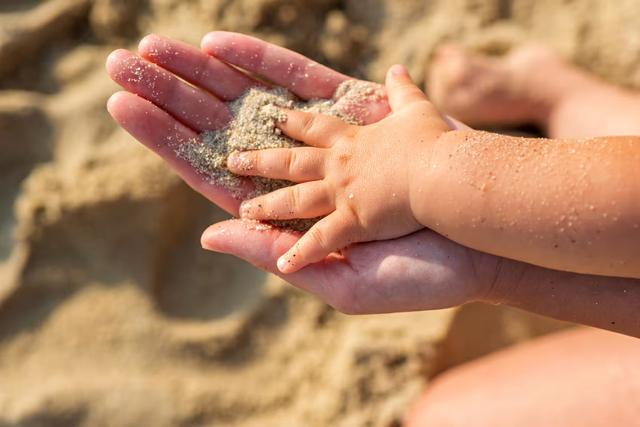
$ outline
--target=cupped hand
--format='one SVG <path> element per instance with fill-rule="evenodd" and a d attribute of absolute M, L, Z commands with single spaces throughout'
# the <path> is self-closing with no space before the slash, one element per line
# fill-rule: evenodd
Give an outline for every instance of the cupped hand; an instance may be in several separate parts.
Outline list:
<path fill-rule="evenodd" d="M 350 247 L 284 277 L 290 283 L 317 296 L 342 312 L 353 314 L 366 314 L 413 311 L 446 308 L 463 304 L 470 301 L 488 301 L 493 299 L 493 283 L 497 280 L 498 258 L 463 247 L 429 230 L 424 229 L 410 235 L 397 239 L 357 244 Z M 240 257 L 260 268 L 281 276 L 276 264 L 278 259 L 298 240 L 298 236 L 272 228 L 266 228 L 245 220 L 229 220 L 211 226 L 203 233 L 202 242 L 204 248 Z"/>
<path fill-rule="evenodd" d="M 228 190 L 205 179 L 186 161 L 176 155 L 175 148 L 178 144 L 198 140 L 201 132 L 223 128 L 232 117 L 226 102 L 236 99 L 252 86 L 265 86 L 265 80 L 286 88 L 303 99 L 332 97 L 338 86 L 350 78 L 295 53 L 252 37 L 234 33 L 214 32 L 203 37 L 201 50 L 184 43 L 156 35 L 149 35 L 140 42 L 137 55 L 124 49 L 115 50 L 108 57 L 106 67 L 111 78 L 126 90 L 113 95 L 108 102 L 108 110 L 115 120 L 136 139 L 158 154 L 194 189 L 232 214 L 236 214 L 240 202 L 232 197 Z M 369 100 L 359 110 L 362 115 L 361 120 L 366 123 L 376 122 L 388 114 L 389 108 L 385 100 Z M 249 77 L 249 72 L 258 78 Z"/>
<path fill-rule="evenodd" d="M 176 155 L 175 145 L 197 140 L 202 132 L 223 127 L 231 117 L 226 102 L 236 99 L 250 86 L 272 84 L 285 87 L 303 99 L 331 97 L 340 83 L 350 78 L 291 51 L 245 35 L 214 31 L 203 38 L 201 50 L 180 42 L 155 35 L 146 36 L 140 43 L 137 54 L 124 50 L 114 51 L 107 60 L 108 74 L 126 90 L 115 94 L 108 100 L 108 110 L 116 121 L 135 138 L 162 157 L 191 187 L 232 214 L 237 214 L 240 202 L 223 187 L 204 178 L 187 162 Z M 464 248 L 430 231 L 424 230 L 400 239 L 356 245 L 286 277 L 287 281 L 318 296 L 345 312 L 369 313 L 444 308 L 484 297 L 493 281 L 498 259 Z M 264 230 L 251 222 L 232 220 L 211 226 L 202 236 L 203 248 L 236 255 L 259 267 L 278 274 L 276 260 L 299 239 L 299 235 L 275 229 Z M 389 114 L 389 104 L 383 100 L 363 106 L 363 123 L 374 123 Z"/>

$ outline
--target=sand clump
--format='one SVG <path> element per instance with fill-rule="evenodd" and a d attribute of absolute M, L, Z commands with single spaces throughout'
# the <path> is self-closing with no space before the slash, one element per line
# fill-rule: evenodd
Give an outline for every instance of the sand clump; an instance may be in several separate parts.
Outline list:
<path fill-rule="evenodd" d="M 251 88 L 235 101 L 228 104 L 233 117 L 228 125 L 219 130 L 204 131 L 198 139 L 178 146 L 175 150 L 179 157 L 190 162 L 205 179 L 221 185 L 230 190 L 237 199 L 248 199 L 295 184 L 289 181 L 254 177 L 243 178 L 230 172 L 226 166 L 228 157 L 232 152 L 278 148 L 294 148 L 304 145 L 283 134 L 276 124 L 286 121 L 285 109 L 315 113 L 337 117 L 350 124 L 361 125 L 362 121 L 359 107 L 371 102 L 377 102 L 385 96 L 383 91 L 367 82 L 352 80 L 347 80 L 338 87 L 332 99 L 312 99 L 307 101 L 299 100 L 295 95 L 283 88 L 273 88 L 255 87 Z M 279 221 L 274 217 L 272 222 L 278 226 L 300 231 L 308 230 L 318 219 Z M 242 188 L 242 179 L 250 179 L 253 189 L 248 195 Z"/>

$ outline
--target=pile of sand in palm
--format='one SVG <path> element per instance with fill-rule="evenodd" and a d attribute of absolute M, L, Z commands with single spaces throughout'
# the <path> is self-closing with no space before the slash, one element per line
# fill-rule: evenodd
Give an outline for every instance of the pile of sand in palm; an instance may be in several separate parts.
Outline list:
<path fill-rule="evenodd" d="M 199 139 L 177 147 L 176 152 L 179 157 L 190 162 L 199 173 L 212 182 L 220 184 L 231 191 L 234 196 L 240 199 L 252 198 L 294 184 L 290 181 L 276 180 L 259 177 L 242 178 L 230 172 L 226 165 L 228 156 L 235 151 L 243 151 L 276 148 L 292 148 L 304 145 L 284 135 L 275 125 L 287 119 L 283 109 L 289 109 L 323 114 L 337 117 L 351 124 L 362 125 L 358 107 L 372 101 L 379 100 L 384 95 L 380 89 L 374 89 L 370 83 L 354 80 L 342 82 L 332 99 L 312 99 L 308 101 L 299 100 L 290 92 L 282 88 L 269 89 L 258 87 L 251 88 L 236 100 L 229 104 L 233 119 L 222 129 L 202 132 Z M 317 219 L 311 220 L 272 221 L 273 225 L 300 231 L 307 230 Z M 253 190 L 249 195 L 240 191 L 242 179 L 249 179 L 253 185 Z"/>

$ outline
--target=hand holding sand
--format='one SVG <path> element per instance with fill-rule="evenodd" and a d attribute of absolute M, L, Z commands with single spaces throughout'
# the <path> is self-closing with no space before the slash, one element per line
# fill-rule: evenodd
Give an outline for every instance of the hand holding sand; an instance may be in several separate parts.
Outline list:
<path fill-rule="evenodd" d="M 463 247 L 428 230 L 421 231 L 399 239 L 354 245 L 337 256 L 331 256 L 286 277 L 290 283 L 312 293 L 342 311 L 353 313 L 375 313 L 442 308 L 479 300 L 513 305 L 560 319 L 573 321 L 638 336 L 640 332 L 634 302 L 640 300 L 640 288 L 634 280 L 580 275 L 549 270 L 485 254 Z M 114 94 L 109 103 L 109 110 L 116 120 L 138 140 L 159 154 L 193 187 L 203 195 L 231 212 L 237 211 L 240 202 L 221 186 L 204 179 L 189 162 L 180 158 L 168 144 L 173 141 L 192 141 L 201 131 L 225 126 L 230 117 L 222 100 L 233 100 L 255 81 L 225 64 L 220 58 L 263 77 L 273 74 L 272 81 L 281 85 L 302 88 L 310 97 L 329 96 L 347 77 L 316 64 L 311 80 L 313 89 L 282 69 L 282 63 L 315 64 L 299 55 L 248 36 L 226 33 L 211 33 L 202 41 L 208 55 L 185 44 L 156 36 L 149 36 L 141 42 L 140 53 L 151 62 L 121 50 L 111 55 L 107 67 L 112 77 L 130 91 Z M 253 224 L 239 220 L 231 220 L 210 226 L 202 235 L 202 245 L 207 249 L 232 254 L 266 270 L 279 274 L 275 261 L 298 241 L 297 235 L 276 229 L 257 230 Z M 389 109 L 386 102 L 368 106 L 369 122 L 374 122 L 387 115 Z M 616 307 L 615 321 L 611 321 L 610 307 Z M 558 306 L 557 301 L 571 302 Z M 218 57 L 211 52 L 220 52 Z"/>
<path fill-rule="evenodd" d="M 229 212 L 236 213 L 240 202 L 230 191 L 218 182 L 203 178 L 201 173 L 186 160 L 177 155 L 177 148 L 182 144 L 200 140 L 200 134 L 225 128 L 232 116 L 227 102 L 237 99 L 252 87 L 264 87 L 264 83 L 251 77 L 239 68 L 287 89 L 302 99 L 331 98 L 340 84 L 351 78 L 310 60 L 299 54 L 248 36 L 232 33 L 212 32 L 202 39 L 202 51 L 187 44 L 155 35 L 149 35 L 140 42 L 138 55 L 123 49 L 115 50 L 107 59 L 107 70 L 113 80 L 127 90 L 113 95 L 108 103 L 109 112 L 118 123 L 142 143 L 158 154 L 194 189 Z M 389 110 L 385 100 L 379 100 L 360 109 L 363 123 L 373 123 L 386 115 Z"/>
<path fill-rule="evenodd" d="M 113 95 L 108 104 L 109 111 L 117 122 L 143 144 L 158 154 L 194 189 L 229 212 L 237 213 L 240 202 L 228 188 L 203 176 L 188 160 L 181 158 L 174 144 L 189 143 L 199 139 L 201 133 L 223 129 L 232 117 L 225 101 L 234 101 L 250 88 L 264 85 L 233 67 L 238 67 L 287 88 L 303 99 L 330 98 L 339 86 L 351 79 L 290 51 L 241 34 L 215 32 L 203 37 L 203 52 L 183 43 L 155 35 L 146 36 L 140 43 L 138 56 L 126 50 L 112 52 L 107 62 L 107 69 L 112 78 L 127 90 Z M 312 293 L 345 312 L 371 313 L 444 308 L 483 298 L 494 275 L 498 259 L 462 247 L 429 231 L 425 230 L 402 239 L 357 245 L 342 253 L 340 257 L 333 256 L 286 277 L 289 282 Z M 233 254 L 259 267 L 277 274 L 276 260 L 294 244 L 299 236 L 273 228 L 259 230 L 251 223 L 240 220 L 230 220 L 212 226 L 203 233 L 202 244 L 206 249 Z M 362 123 L 375 123 L 391 111 L 385 99 L 362 106 Z M 412 269 L 404 268 L 410 262 Z"/>
<path fill-rule="evenodd" d="M 412 210 L 411 195 L 411 184 L 416 163 L 421 165 L 424 155 L 443 133 L 449 130 L 449 126 L 423 93 L 412 81 L 404 67 L 395 65 L 387 74 L 386 88 L 393 113 L 382 121 L 368 126 L 354 126 L 334 117 L 298 111 L 287 111 L 286 120 L 277 125 L 285 134 L 312 147 L 302 147 L 235 153 L 229 159 L 229 169 L 237 174 L 254 175 L 300 183 L 296 186 L 282 188 L 270 194 L 244 202 L 239 210 L 243 218 L 262 220 L 324 217 L 310 229 L 277 264 L 281 272 L 290 273 L 325 258 L 328 254 L 356 242 L 390 239 L 406 235 L 423 228 Z"/>

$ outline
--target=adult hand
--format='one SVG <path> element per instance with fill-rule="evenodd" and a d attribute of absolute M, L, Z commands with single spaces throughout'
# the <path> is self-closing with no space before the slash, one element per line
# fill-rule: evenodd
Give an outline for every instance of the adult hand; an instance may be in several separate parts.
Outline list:
<path fill-rule="evenodd" d="M 201 132 L 223 128 L 232 116 L 226 102 L 236 99 L 252 86 L 265 86 L 264 80 L 286 88 L 303 99 L 332 97 L 339 84 L 350 78 L 312 61 L 299 54 L 252 37 L 234 33 L 214 32 L 203 37 L 201 50 L 187 44 L 152 34 L 143 38 L 138 47 L 138 55 L 123 49 L 116 50 L 109 55 L 106 65 L 110 77 L 127 91 L 115 93 L 108 101 L 108 110 L 116 121 L 135 138 L 162 157 L 191 187 L 232 214 L 236 214 L 240 201 L 234 199 L 226 189 L 205 179 L 186 161 L 178 157 L 175 152 L 176 145 L 198 139 Z M 356 109 L 364 123 L 376 122 L 388 114 L 389 108 L 386 100 L 370 101 Z M 234 68 L 240 68 L 260 78 L 260 81 Z"/>
<path fill-rule="evenodd" d="M 107 69 L 111 77 L 127 91 L 113 94 L 108 103 L 108 110 L 117 122 L 138 140 L 161 156 L 191 187 L 232 214 L 236 214 L 239 204 L 226 189 L 205 179 L 187 162 L 177 157 L 174 146 L 194 140 L 204 131 L 223 127 L 231 117 L 226 102 L 236 99 L 249 87 L 269 82 L 288 89 L 303 99 L 331 97 L 338 85 L 349 78 L 291 51 L 245 35 L 214 31 L 202 39 L 202 51 L 181 42 L 150 34 L 140 42 L 138 55 L 122 49 L 112 52 L 107 61 Z M 444 308 L 483 298 L 493 282 L 499 259 L 460 246 L 430 231 L 424 230 L 399 239 L 357 245 L 284 278 L 292 284 L 313 293 L 342 311 L 353 313 L 373 313 Z M 202 245 L 207 249 L 233 254 L 277 275 L 276 261 L 300 236 L 275 229 L 264 230 L 249 222 L 232 220 L 211 226 L 202 236 Z M 361 119 L 366 123 L 376 122 L 389 113 L 388 105 L 385 100 L 363 105 Z"/>

